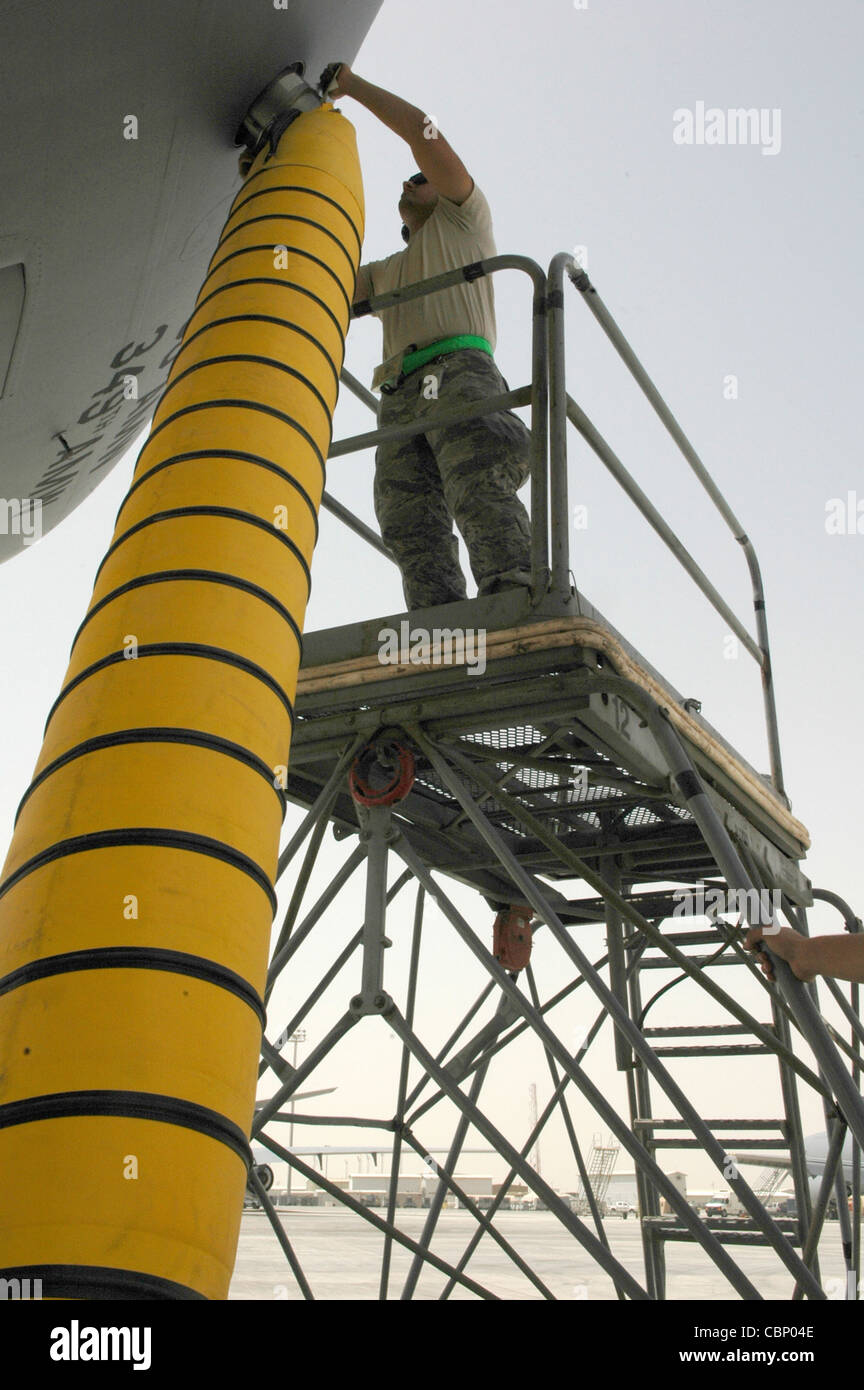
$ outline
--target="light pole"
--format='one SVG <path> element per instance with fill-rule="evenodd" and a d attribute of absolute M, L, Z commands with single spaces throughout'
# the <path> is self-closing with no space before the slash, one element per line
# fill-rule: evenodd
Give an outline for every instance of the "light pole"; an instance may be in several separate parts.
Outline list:
<path fill-rule="evenodd" d="M 289 1041 L 293 1043 L 292 1066 L 296 1072 L 297 1054 L 298 1045 L 306 1041 L 306 1031 L 298 1028 L 290 1037 Z M 293 1117 L 295 1106 L 295 1101 L 293 1095 L 290 1101 L 290 1111 L 292 1118 L 289 1129 L 289 1150 L 293 1151 L 294 1127 Z M 290 1199 L 292 1188 L 292 1169 L 289 1164 L 287 1182 L 287 1195 Z"/>

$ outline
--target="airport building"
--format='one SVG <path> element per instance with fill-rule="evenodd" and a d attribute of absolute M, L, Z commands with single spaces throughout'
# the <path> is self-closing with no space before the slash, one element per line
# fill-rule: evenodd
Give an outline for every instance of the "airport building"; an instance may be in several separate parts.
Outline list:
<path fill-rule="evenodd" d="M 341 1179 L 328 1179 L 331 1183 L 364 1205 L 386 1206 L 391 1180 L 390 1173 L 358 1172 Z M 400 1173 L 398 1180 L 396 1205 L 400 1207 L 429 1207 L 439 1179 L 432 1171 L 419 1174 Z M 460 1189 L 481 1208 L 489 1206 L 493 1197 L 493 1182 L 491 1176 L 464 1175 L 457 1173 L 454 1180 Z M 305 1186 L 291 1191 L 290 1202 L 298 1204 L 328 1206 L 337 1204 L 337 1199 L 308 1179 Z M 286 1185 L 277 1174 L 272 1196 L 279 1205 L 283 1204 L 288 1197 Z M 449 1192 L 444 1203 L 445 1208 L 459 1209 L 463 1204 L 455 1194 Z M 520 1194 L 528 1189 L 520 1188 Z"/>

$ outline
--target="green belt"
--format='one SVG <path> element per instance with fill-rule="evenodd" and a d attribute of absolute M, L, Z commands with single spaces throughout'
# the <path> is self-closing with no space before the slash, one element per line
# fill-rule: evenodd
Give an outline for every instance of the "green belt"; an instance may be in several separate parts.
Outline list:
<path fill-rule="evenodd" d="M 459 335 L 440 340 L 425 347 L 407 354 L 402 360 L 401 369 L 402 376 L 407 376 L 435 357 L 465 348 L 479 349 L 493 356 L 493 350 L 486 338 L 470 335 Z"/>

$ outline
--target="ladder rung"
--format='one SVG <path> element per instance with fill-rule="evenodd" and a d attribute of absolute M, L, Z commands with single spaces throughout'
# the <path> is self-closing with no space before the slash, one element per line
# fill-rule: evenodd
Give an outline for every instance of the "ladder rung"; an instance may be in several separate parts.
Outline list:
<path fill-rule="evenodd" d="M 664 933 L 665 939 L 679 948 L 685 945 L 713 945 L 718 949 L 724 940 L 717 930 L 694 930 L 675 933 Z M 644 936 L 638 932 L 625 939 L 625 947 L 633 949 L 644 941 Z M 653 946 L 648 949 L 661 949 Z"/>
<path fill-rule="evenodd" d="M 688 962 L 696 968 L 703 968 L 711 961 L 711 968 L 730 966 L 745 966 L 746 962 L 741 960 L 730 952 L 713 960 L 708 956 L 687 956 Z M 655 969 L 679 970 L 680 968 L 677 963 L 664 956 L 640 959 L 638 968 L 642 970 Z"/>
<path fill-rule="evenodd" d="M 764 1149 L 771 1152 L 779 1148 L 789 1148 L 788 1143 L 782 1139 L 757 1138 L 737 1136 L 733 1137 L 715 1136 L 727 1151 Z M 644 1142 L 654 1148 L 704 1148 L 702 1142 L 694 1137 L 661 1137 L 646 1139 Z"/>
<path fill-rule="evenodd" d="M 654 1049 L 655 1055 L 660 1056 L 694 1057 L 701 1056 L 742 1056 L 773 1055 L 772 1049 L 764 1044 L 759 1043 L 750 1045 L 742 1044 L 709 1046 L 682 1046 Z"/>
<path fill-rule="evenodd" d="M 736 1118 L 732 1119 L 705 1119 L 701 1122 L 710 1128 L 743 1129 L 779 1129 L 783 1134 L 786 1124 L 784 1120 L 743 1119 Z M 637 1117 L 634 1121 L 634 1127 L 649 1127 L 671 1129 L 689 1129 L 687 1122 L 677 1117 Z"/>
<path fill-rule="evenodd" d="M 762 1232 L 751 1226 L 749 1230 L 743 1219 L 739 1222 L 734 1218 L 707 1218 L 705 1223 L 721 1244 L 770 1247 L 770 1243 Z M 649 1228 L 652 1237 L 673 1242 L 693 1242 L 694 1238 L 686 1227 L 665 1224 L 669 1218 L 643 1218 L 643 1225 Z M 792 1245 L 800 1245 L 800 1237 L 795 1220 L 774 1217 L 775 1223 Z"/>
<path fill-rule="evenodd" d="M 669 1037 L 739 1035 L 752 1036 L 752 1030 L 744 1024 L 726 1025 L 675 1026 L 650 1028 L 644 1029 L 644 1036 Z M 766 1028 L 771 1029 L 772 1024 L 763 1024 Z"/>

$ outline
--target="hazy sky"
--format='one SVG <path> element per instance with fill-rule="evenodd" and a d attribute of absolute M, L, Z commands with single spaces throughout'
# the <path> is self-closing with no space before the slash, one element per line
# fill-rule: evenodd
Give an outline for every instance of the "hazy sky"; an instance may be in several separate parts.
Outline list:
<path fill-rule="evenodd" d="M 413 101 L 433 116 L 491 202 L 499 250 L 525 253 L 545 265 L 556 251 L 585 246 L 590 276 L 755 542 L 763 566 L 786 776 L 794 811 L 810 828 L 814 846 L 804 868 L 816 883 L 864 904 L 858 787 L 864 768 L 860 723 L 864 681 L 861 635 L 864 524 L 858 337 L 862 320 L 861 4 L 837 0 L 817 9 L 802 0 L 615 0 L 453 3 L 419 6 L 386 0 L 354 69 Z M 760 769 L 767 769 L 758 670 L 746 654 L 724 658 L 725 627 L 574 434 L 570 434 L 570 503 L 588 506 L 588 529 L 572 532 L 572 568 L 582 591 Z M 5 840 L 37 755 L 45 716 L 54 699 L 134 462 L 130 453 L 77 514 L 0 570 L 0 631 L 3 643 L 0 822 Z M 749 588 L 743 556 L 574 291 L 567 302 L 568 388 L 751 628 Z M 402 604 L 397 571 L 324 514 L 307 630 L 397 610 Z M 401 180 L 416 167 L 407 147 L 348 98 L 339 104 L 357 128 L 367 197 L 366 260 L 401 249 L 397 203 Z M 742 1093 L 756 1116 L 778 1104 L 775 1069 L 741 1062 L 702 1066 L 703 1113 L 733 1113 Z M 512 387 L 527 381 L 530 326 L 528 281 L 512 273 L 496 277 L 500 367 Z M 529 1082 L 536 1081 L 542 1102 L 549 1088 L 542 1055 L 525 1056 L 489 1083 L 502 1111 L 527 1127 Z M 462 955 L 448 955 L 449 928 L 436 917 L 436 950 L 423 1012 L 436 1038 Z M 333 493 L 371 521 L 372 455 L 334 460 L 328 479 Z M 366 382 L 380 357 L 380 324 L 364 320 L 351 329 L 346 365 Z M 725 133 L 712 109 L 753 108 L 763 114 L 756 144 L 707 143 Z M 322 1084 L 338 1084 L 341 1107 L 355 1075 L 373 1107 L 377 1091 L 364 1070 L 334 1056 Z M 543 1151 L 544 1174 L 566 1188 L 575 1180 L 560 1134 Z M 335 438 L 370 427 L 368 411 L 345 392 L 336 415 Z M 861 500 L 860 533 L 832 534 L 825 527 L 834 498 L 853 513 Z M 699 1157 L 670 1154 L 666 1166 L 687 1168 L 692 1186 L 710 1185 L 714 1171 Z M 663 1021 L 692 1019 L 702 1003 L 681 989 Z M 492 933 L 487 907 L 462 891 L 456 896 L 479 930 Z M 604 1032 L 595 1074 L 622 1095 Z M 584 1143 L 603 1127 L 578 1100 L 573 1107 Z M 822 1128 L 818 1105 L 806 1101 L 805 1128 Z M 815 929 L 838 929 L 839 918 L 818 912 Z M 318 968 L 314 959 L 297 969 L 296 988 Z M 599 956 L 602 932 L 588 931 L 585 946 Z M 394 1057 L 398 1044 L 374 1042 L 381 1057 Z M 357 893 L 343 917 L 359 924 Z M 283 1010 L 280 996 L 270 1016 L 278 1031 Z M 695 143 L 678 143 L 690 118 Z M 740 997 L 752 1003 L 754 986 L 743 980 Z"/>

